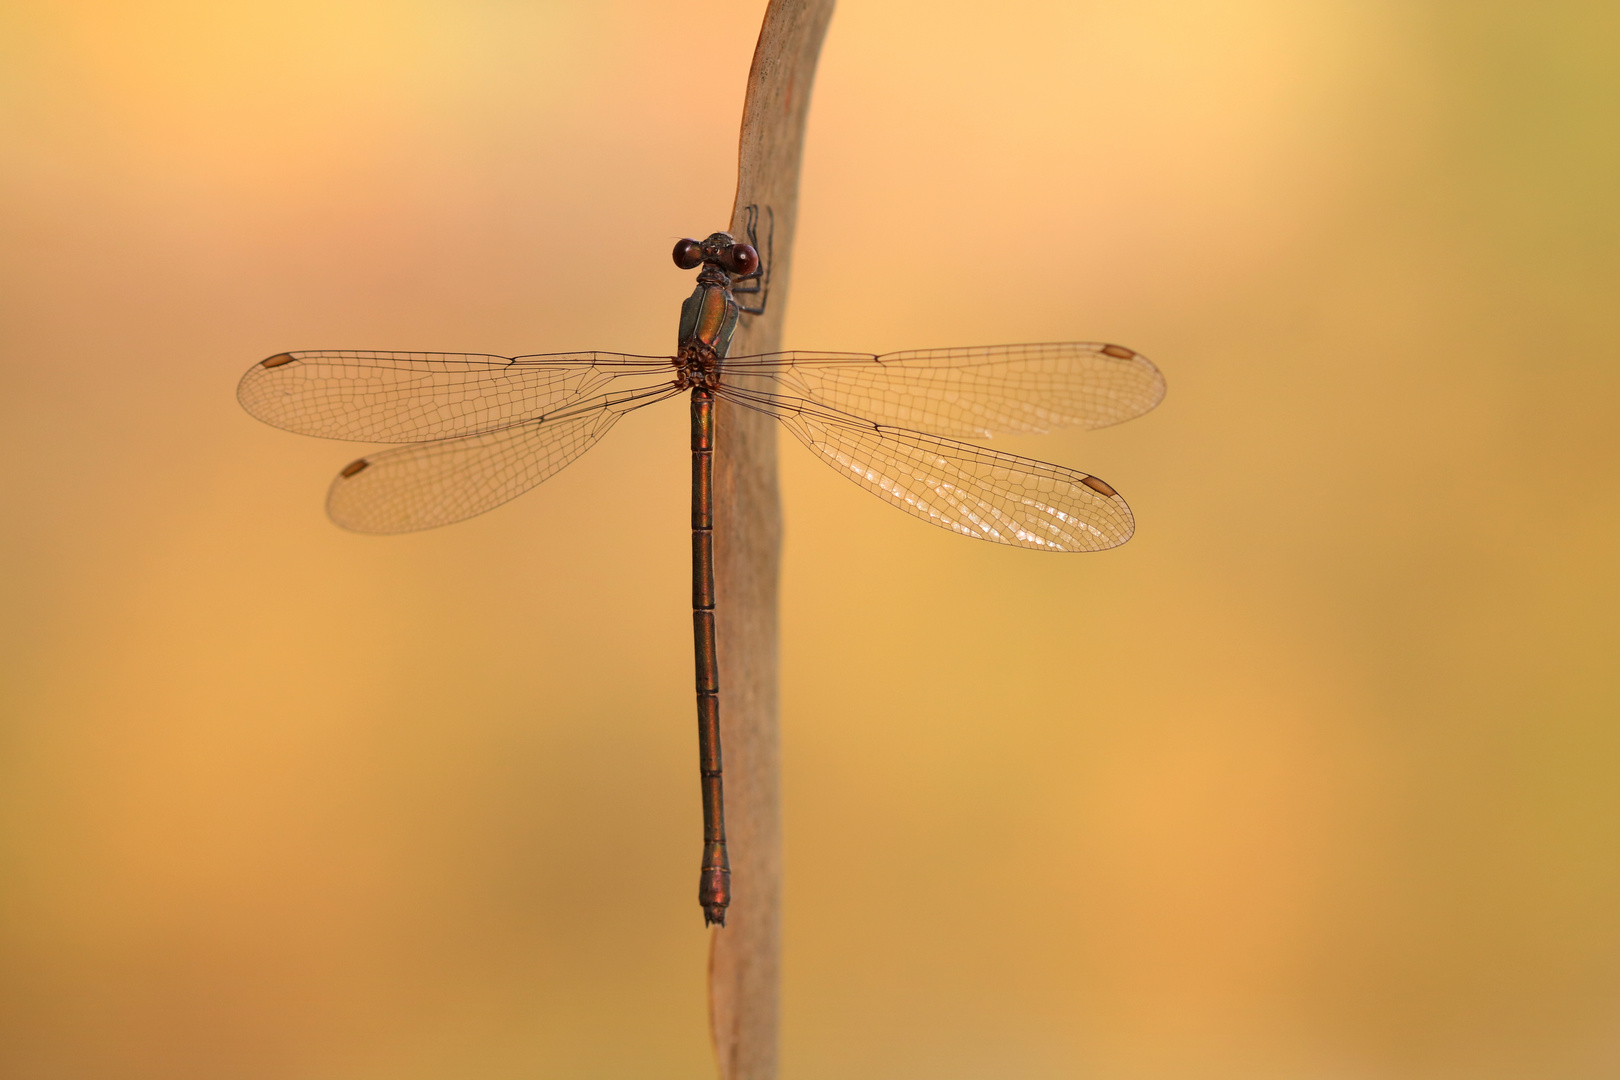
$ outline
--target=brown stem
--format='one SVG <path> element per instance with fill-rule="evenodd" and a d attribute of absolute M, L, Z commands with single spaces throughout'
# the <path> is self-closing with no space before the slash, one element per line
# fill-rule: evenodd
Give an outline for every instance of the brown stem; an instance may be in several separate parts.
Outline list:
<path fill-rule="evenodd" d="M 777 669 L 777 602 L 781 525 L 773 419 L 717 401 L 715 541 L 720 654 L 726 675 L 726 704 L 720 721 L 726 758 L 726 792 L 732 895 L 726 926 L 712 931 L 709 973 L 711 1031 L 722 1080 L 773 1080 L 776 1075 L 780 956 L 781 851 Z M 803 139 L 816 62 L 833 8 L 833 0 L 770 0 L 748 79 L 740 136 L 738 189 L 730 231 L 742 238 L 749 206 L 759 207 L 761 244 L 771 229 L 770 290 L 765 314 L 743 318 L 729 351 L 733 357 L 778 350 L 789 289 Z"/>

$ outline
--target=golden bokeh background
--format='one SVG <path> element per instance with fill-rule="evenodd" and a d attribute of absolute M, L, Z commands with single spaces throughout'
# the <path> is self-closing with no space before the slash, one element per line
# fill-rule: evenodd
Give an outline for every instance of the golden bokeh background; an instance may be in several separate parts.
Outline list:
<path fill-rule="evenodd" d="M 860 351 L 1070 338 L 1123 341 L 1157 360 L 1171 388 L 1159 411 L 1118 429 L 1003 444 L 1104 476 L 1133 502 L 1140 532 L 1115 553 L 1059 558 L 966 541 L 892 511 L 784 441 L 783 704 L 787 862 L 783 1077 L 1380 1080 L 1612 1077 L 1620 1070 L 1620 363 L 1620 10 L 1612 2 L 1457 0 L 843 0 L 828 36 L 811 116 L 787 345 Z M 687 595 L 685 412 L 648 409 L 543 488 L 472 523 L 398 539 L 346 535 L 322 517 L 325 484 L 357 450 L 264 428 L 238 409 L 232 389 L 250 363 L 285 348 L 663 352 L 691 278 L 668 264 L 672 239 L 720 227 L 730 209 L 741 92 L 763 3 L 296 0 L 15 0 L 0 10 L 5 602 L 0 757 L 0 1073 L 18 1080 L 411 1080 L 708 1075 Z"/>

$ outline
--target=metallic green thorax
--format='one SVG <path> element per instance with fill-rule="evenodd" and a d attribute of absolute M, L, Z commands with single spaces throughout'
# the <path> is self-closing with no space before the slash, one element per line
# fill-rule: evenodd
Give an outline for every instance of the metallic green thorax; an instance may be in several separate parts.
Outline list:
<path fill-rule="evenodd" d="M 679 330 L 679 346 L 684 353 L 688 346 L 699 343 L 711 349 L 716 357 L 725 357 L 738 320 L 738 307 L 727 286 L 703 282 L 702 277 L 692 294 L 683 302 Z"/>

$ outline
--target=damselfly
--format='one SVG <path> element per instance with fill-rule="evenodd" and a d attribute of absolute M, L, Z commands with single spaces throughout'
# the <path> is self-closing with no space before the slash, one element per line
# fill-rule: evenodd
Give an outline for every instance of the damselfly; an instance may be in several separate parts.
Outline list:
<path fill-rule="evenodd" d="M 1147 359 L 1127 347 L 1104 343 L 1055 343 L 911 351 L 877 355 L 794 351 L 727 357 L 738 317 L 762 313 L 770 282 L 751 226 L 748 244 L 722 232 L 676 243 L 673 260 L 683 269 L 700 269 L 695 290 L 682 306 L 677 353 L 661 357 L 592 352 L 506 357 L 415 352 L 307 351 L 276 354 L 251 368 L 239 384 L 238 398 L 252 415 L 279 428 L 326 438 L 406 445 L 360 458 L 341 470 L 329 489 L 327 511 L 339 525 L 366 533 L 399 533 L 449 524 L 493 509 L 543 481 L 583 453 L 627 413 L 682 394 L 691 400 L 693 598 L 704 835 L 699 897 L 707 922 L 723 924 L 730 893 L 723 810 L 713 551 L 715 399 L 773 416 L 809 449 L 846 477 L 907 513 L 969 537 L 1048 552 L 1099 551 L 1125 542 L 1135 528 L 1130 508 L 1109 483 L 1075 470 L 985 449 L 959 439 L 1117 424 L 1153 409 L 1165 392 L 1163 377 Z M 737 296 L 759 300 L 758 308 L 740 305 Z"/>

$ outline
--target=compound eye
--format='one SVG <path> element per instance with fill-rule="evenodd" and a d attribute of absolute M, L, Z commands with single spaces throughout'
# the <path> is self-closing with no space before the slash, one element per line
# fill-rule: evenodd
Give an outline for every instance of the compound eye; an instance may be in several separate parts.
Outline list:
<path fill-rule="evenodd" d="M 702 244 L 690 238 L 678 240 L 673 249 L 673 260 L 678 267 L 684 270 L 692 269 L 700 265 L 704 260 L 704 254 Z"/>
<path fill-rule="evenodd" d="M 729 252 L 727 269 L 735 275 L 746 276 L 755 272 L 759 266 L 759 257 L 756 250 L 751 245 L 739 243 L 734 245 Z"/>

